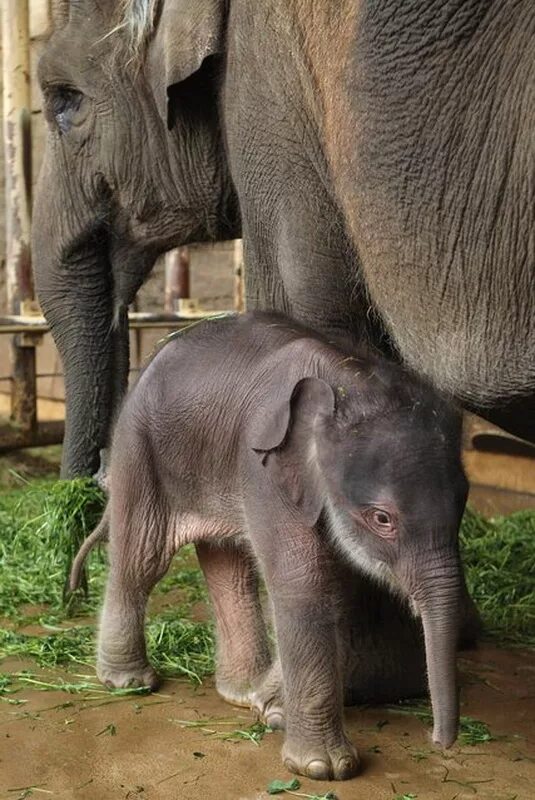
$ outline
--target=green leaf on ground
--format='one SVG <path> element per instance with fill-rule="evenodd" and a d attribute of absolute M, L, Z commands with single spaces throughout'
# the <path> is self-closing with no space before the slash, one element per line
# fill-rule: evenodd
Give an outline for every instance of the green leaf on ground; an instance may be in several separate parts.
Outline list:
<path fill-rule="evenodd" d="M 275 780 L 271 781 L 267 788 L 268 794 L 272 795 L 279 794 L 283 793 L 287 791 L 294 791 L 299 789 L 301 785 L 299 780 L 295 778 L 290 781 Z"/>

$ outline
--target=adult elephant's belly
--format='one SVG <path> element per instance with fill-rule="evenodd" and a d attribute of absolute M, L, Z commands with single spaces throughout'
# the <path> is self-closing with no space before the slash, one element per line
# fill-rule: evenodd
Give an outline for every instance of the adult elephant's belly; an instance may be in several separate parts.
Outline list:
<path fill-rule="evenodd" d="M 483 13 L 490 3 L 473 4 L 472 13 L 445 15 L 438 25 L 433 10 L 421 9 L 429 18 L 373 13 L 363 4 L 346 57 L 347 74 L 339 79 L 335 91 L 325 91 L 324 141 L 337 196 L 360 259 L 366 288 L 401 355 L 414 369 L 470 407 L 520 435 L 535 439 L 535 66 L 531 55 L 535 41 L 535 20 L 527 2 L 495 4 L 492 15 Z"/>
<path fill-rule="evenodd" d="M 404 213 L 397 208 L 394 214 L 386 201 L 370 204 L 369 197 L 360 217 L 360 203 L 354 203 L 348 215 L 361 258 L 362 271 L 369 295 L 403 360 L 438 387 L 461 401 L 465 406 L 522 437 L 535 441 L 535 262 L 529 252 L 531 232 L 520 235 L 511 220 L 517 210 L 513 197 L 503 219 L 495 219 L 493 228 L 484 229 L 484 217 L 491 213 L 487 204 L 463 200 L 444 219 L 428 203 Z"/>
<path fill-rule="evenodd" d="M 441 254 L 431 261 L 425 258 L 418 242 L 412 259 L 402 258 L 403 248 L 398 245 L 397 252 L 385 252 L 384 244 L 373 257 L 364 260 L 363 269 L 370 294 L 402 358 L 414 369 L 431 380 L 435 385 L 460 400 L 465 406 L 522 437 L 535 440 L 535 352 L 533 287 L 518 282 L 508 283 L 505 279 L 509 271 L 491 263 L 478 274 L 470 255 L 448 258 Z M 380 259 L 385 272 L 376 269 Z M 503 280 L 497 280 L 501 271 Z"/>

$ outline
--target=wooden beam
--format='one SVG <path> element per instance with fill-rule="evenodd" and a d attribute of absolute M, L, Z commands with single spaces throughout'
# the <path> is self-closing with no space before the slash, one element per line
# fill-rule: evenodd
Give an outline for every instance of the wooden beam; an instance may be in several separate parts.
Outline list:
<path fill-rule="evenodd" d="M 3 98 L 6 208 L 6 280 L 8 309 L 11 314 L 28 314 L 34 302 L 34 292 L 30 250 L 31 168 L 31 109 L 29 23 L 29 0 L 2 0 L 1 9 L 3 61 Z M 35 430 L 37 423 L 37 410 L 35 372 L 35 348 L 27 342 L 23 343 L 14 336 L 11 343 L 11 356 L 13 377 L 12 388 L 12 420 L 22 430 Z"/>

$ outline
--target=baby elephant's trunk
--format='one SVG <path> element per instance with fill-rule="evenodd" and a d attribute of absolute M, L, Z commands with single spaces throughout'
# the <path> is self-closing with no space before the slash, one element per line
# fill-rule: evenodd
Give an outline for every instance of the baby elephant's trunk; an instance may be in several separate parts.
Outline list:
<path fill-rule="evenodd" d="M 448 574 L 442 573 L 439 579 L 435 577 L 429 581 L 429 589 L 418 595 L 417 604 L 421 612 L 424 631 L 427 668 L 434 723 L 433 732 L 433 741 L 445 748 L 451 746 L 457 737 L 459 718 L 459 707 L 456 665 L 456 655 L 458 642 L 462 584 L 459 564 Z"/>
<path fill-rule="evenodd" d="M 83 542 L 72 564 L 69 581 L 69 587 L 71 592 L 76 590 L 79 586 L 84 563 L 86 558 L 89 553 L 97 543 L 107 540 L 109 529 L 109 504 L 105 510 L 101 520 L 95 529 Z"/>

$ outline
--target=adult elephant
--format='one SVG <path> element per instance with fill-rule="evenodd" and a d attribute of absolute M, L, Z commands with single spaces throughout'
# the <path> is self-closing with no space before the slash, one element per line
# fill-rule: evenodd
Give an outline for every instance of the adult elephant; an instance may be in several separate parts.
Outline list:
<path fill-rule="evenodd" d="M 260 4 L 231 0 L 224 104 L 231 169 L 241 205 L 249 280 L 249 299 L 257 306 L 275 305 L 325 330 L 358 330 L 370 317 L 376 320 L 401 358 L 467 407 L 520 436 L 535 440 L 535 16 L 531 0 L 337 0 L 266 0 Z M 207 2 L 206 30 L 211 29 L 214 3 Z"/>
<path fill-rule="evenodd" d="M 159 254 L 179 244 L 234 238 L 240 235 L 239 212 L 224 153 L 216 94 L 218 58 L 206 59 L 199 69 L 186 70 L 185 78 L 167 97 L 161 59 L 168 48 L 159 45 L 153 61 L 138 62 L 121 32 L 108 36 L 115 23 L 118 3 L 52 0 L 52 31 L 38 66 L 48 130 L 46 148 L 34 206 L 33 247 L 37 293 L 63 362 L 66 387 L 67 414 L 62 467 L 63 477 L 93 474 L 99 466 L 99 450 L 106 445 L 113 412 L 127 385 L 128 367 L 127 309 Z"/>
<path fill-rule="evenodd" d="M 250 306 L 281 308 L 331 334 L 368 335 L 477 413 L 528 439 L 535 439 L 534 213 L 535 21 L 529 0 L 413 0 L 406 2 L 271 0 L 252 4 L 244 0 L 121 0 L 111 3 L 55 1 L 55 28 L 40 65 L 49 128 L 48 144 L 35 207 L 34 244 L 38 293 L 65 364 L 68 412 L 63 472 L 67 475 L 91 473 L 108 433 L 111 407 L 124 389 L 126 370 L 126 308 L 158 252 L 176 244 L 237 235 L 236 203 L 226 165 L 223 138 L 242 211 Z"/>

